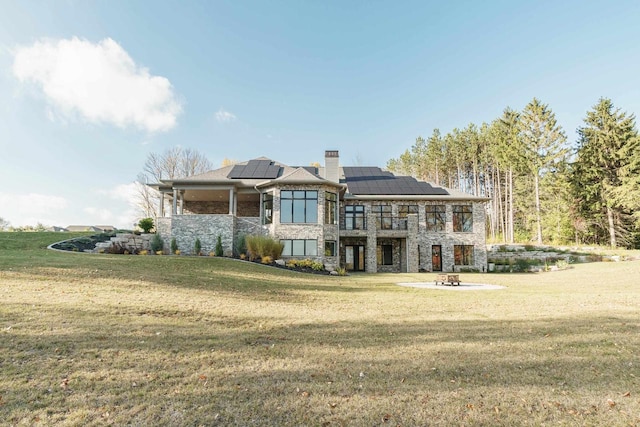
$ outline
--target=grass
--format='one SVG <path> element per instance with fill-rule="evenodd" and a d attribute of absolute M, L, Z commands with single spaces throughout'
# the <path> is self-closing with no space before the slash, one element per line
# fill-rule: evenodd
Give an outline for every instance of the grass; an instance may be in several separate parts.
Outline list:
<path fill-rule="evenodd" d="M 97 255 L 52 252 L 43 249 L 61 236 L 53 233 L 0 233 L 0 420 L 9 425 L 373 425 L 602 425 L 619 426 L 640 425 L 640 310 L 640 262 L 583 264 L 568 270 L 541 274 L 462 274 L 462 280 L 506 285 L 504 290 L 453 292 L 398 287 L 394 283 L 433 280 L 433 274 L 388 274 L 335 277 L 306 275 L 221 258 Z"/>

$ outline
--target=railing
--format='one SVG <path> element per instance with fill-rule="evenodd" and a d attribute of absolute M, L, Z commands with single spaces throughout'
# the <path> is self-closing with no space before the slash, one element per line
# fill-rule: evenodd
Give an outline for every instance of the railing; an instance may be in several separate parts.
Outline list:
<path fill-rule="evenodd" d="M 407 230 L 408 226 L 407 225 L 407 217 L 393 217 L 387 216 L 389 217 L 377 217 L 376 220 L 377 230 Z"/>
<path fill-rule="evenodd" d="M 366 230 L 367 228 L 366 218 L 362 217 L 348 217 L 343 219 L 340 223 L 340 230 L 344 230 L 348 231 L 355 230 L 355 231 L 362 230 Z"/>

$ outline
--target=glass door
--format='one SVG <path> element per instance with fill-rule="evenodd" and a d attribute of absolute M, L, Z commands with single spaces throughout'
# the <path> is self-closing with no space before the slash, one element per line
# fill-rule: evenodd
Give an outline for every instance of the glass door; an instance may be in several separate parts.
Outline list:
<path fill-rule="evenodd" d="M 346 261 L 345 266 L 347 270 L 352 271 L 364 271 L 364 245 L 345 245 L 345 255 Z"/>
<path fill-rule="evenodd" d="M 441 245 L 433 245 L 432 248 L 432 271 L 437 271 L 441 272 L 442 270 L 441 248 Z"/>

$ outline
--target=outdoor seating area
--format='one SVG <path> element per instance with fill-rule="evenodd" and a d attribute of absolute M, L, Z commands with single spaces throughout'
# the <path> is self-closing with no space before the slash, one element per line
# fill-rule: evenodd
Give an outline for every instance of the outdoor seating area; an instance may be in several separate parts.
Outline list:
<path fill-rule="evenodd" d="M 460 285 L 460 281 L 459 276 L 458 274 L 438 274 L 436 277 L 435 284 L 437 285 L 458 286 Z"/>

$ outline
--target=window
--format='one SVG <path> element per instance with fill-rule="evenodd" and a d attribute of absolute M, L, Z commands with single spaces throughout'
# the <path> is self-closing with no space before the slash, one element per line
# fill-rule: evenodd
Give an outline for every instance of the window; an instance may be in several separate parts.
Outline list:
<path fill-rule="evenodd" d="M 454 245 L 454 261 L 455 265 L 459 265 L 468 266 L 474 265 L 473 256 L 474 246 L 468 245 Z"/>
<path fill-rule="evenodd" d="M 364 212 L 364 206 L 360 205 L 345 205 L 345 229 L 350 230 L 362 230 L 366 229 L 366 226 Z"/>
<path fill-rule="evenodd" d="M 377 261 L 378 265 L 393 265 L 393 252 L 392 245 L 377 245 Z"/>
<path fill-rule="evenodd" d="M 325 248 L 324 255 L 327 256 L 336 256 L 336 241 L 325 241 Z"/>
<path fill-rule="evenodd" d="M 306 240 L 298 239 L 284 239 L 279 241 L 284 245 L 282 256 L 317 256 L 317 240 L 313 239 Z"/>
<path fill-rule="evenodd" d="M 392 229 L 392 207 L 389 205 L 372 205 L 372 211 L 376 216 L 376 223 L 379 229 L 388 230 Z"/>
<path fill-rule="evenodd" d="M 416 205 L 400 205 L 398 208 L 398 216 L 401 218 L 406 218 L 408 214 L 417 214 L 418 212 L 418 206 Z"/>
<path fill-rule="evenodd" d="M 269 193 L 263 193 L 263 210 L 262 214 L 263 218 L 263 224 L 272 224 L 273 204 L 273 195 Z"/>
<path fill-rule="evenodd" d="M 407 217 L 410 214 L 418 214 L 418 205 L 400 205 L 398 208 L 398 215 L 400 219 L 398 223 L 399 228 L 406 230 L 408 228 Z"/>
<path fill-rule="evenodd" d="M 473 225 L 472 206 L 468 205 L 453 205 L 453 232 L 473 232 Z"/>
<path fill-rule="evenodd" d="M 443 205 L 426 205 L 426 227 L 427 231 L 436 232 L 441 232 L 445 231 L 446 215 L 446 207 Z"/>
<path fill-rule="evenodd" d="M 280 191 L 281 202 L 280 213 L 280 223 L 317 223 L 317 191 Z"/>
<path fill-rule="evenodd" d="M 325 224 L 337 224 L 337 194 L 328 192 L 325 192 Z"/>

